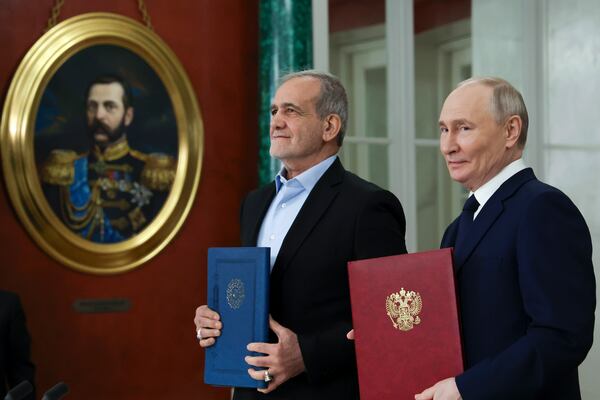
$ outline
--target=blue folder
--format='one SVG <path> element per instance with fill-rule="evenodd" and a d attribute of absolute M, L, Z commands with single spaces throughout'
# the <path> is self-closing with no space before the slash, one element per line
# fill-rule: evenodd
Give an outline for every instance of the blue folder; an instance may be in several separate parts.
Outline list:
<path fill-rule="evenodd" d="M 262 355 L 258 353 L 250 352 L 245 347 L 252 342 L 268 342 L 269 281 L 270 273 L 270 249 L 259 247 L 238 247 L 236 248 L 208 248 L 208 306 L 220 314 L 222 325 L 221 336 L 217 338 L 214 345 L 206 348 L 205 361 L 204 382 L 211 385 L 240 387 L 263 388 L 267 386 L 265 382 L 252 379 L 247 371 L 251 366 L 244 361 L 246 355 Z"/>

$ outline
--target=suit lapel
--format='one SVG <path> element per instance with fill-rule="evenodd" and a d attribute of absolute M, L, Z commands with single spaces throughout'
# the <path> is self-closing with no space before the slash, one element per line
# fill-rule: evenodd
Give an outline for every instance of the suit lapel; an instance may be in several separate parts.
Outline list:
<path fill-rule="evenodd" d="M 456 237 L 458 232 L 458 222 L 459 218 L 457 218 L 449 225 L 444 233 L 441 243 L 440 248 L 444 248 L 453 247 L 456 241 Z"/>
<path fill-rule="evenodd" d="M 526 182 L 536 177 L 530 167 L 519 172 L 504 182 L 486 203 L 476 218 L 464 241 L 464 246 L 455 249 L 454 258 L 456 272 L 458 272 L 467 260 L 486 233 L 498 219 L 504 210 L 504 201 L 511 196 Z M 451 241 L 454 243 L 456 236 L 456 232 L 454 232 L 454 240 Z"/>
<path fill-rule="evenodd" d="M 464 245 L 457 248 L 455 248 L 455 255 L 454 259 L 456 272 L 460 269 L 465 262 L 486 233 L 503 211 L 503 205 L 500 199 L 495 199 L 493 195 L 484 206 L 473 223 L 464 241 Z"/>
<path fill-rule="evenodd" d="M 259 191 L 256 199 L 252 204 L 248 204 L 248 215 L 252 218 L 247 226 L 249 227 L 244 234 L 242 244 L 246 246 L 256 246 L 259 232 L 264 218 L 275 195 L 275 183 L 273 183 Z"/>
<path fill-rule="evenodd" d="M 306 238 L 317 224 L 339 192 L 337 185 L 343 180 L 345 171 L 338 158 L 324 174 L 312 190 L 291 226 L 284 240 L 273 268 L 272 275 L 280 274 L 289 266 L 290 262 Z"/>

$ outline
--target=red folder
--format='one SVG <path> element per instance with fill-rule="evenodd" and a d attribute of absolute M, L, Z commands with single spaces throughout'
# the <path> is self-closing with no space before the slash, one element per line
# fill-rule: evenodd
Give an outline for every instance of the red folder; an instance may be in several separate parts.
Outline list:
<path fill-rule="evenodd" d="M 414 395 L 431 386 L 442 379 L 455 376 L 463 371 L 463 364 L 451 248 L 424 252 L 349 262 L 348 265 L 357 362 L 361 400 L 397 400 L 414 399 Z"/>

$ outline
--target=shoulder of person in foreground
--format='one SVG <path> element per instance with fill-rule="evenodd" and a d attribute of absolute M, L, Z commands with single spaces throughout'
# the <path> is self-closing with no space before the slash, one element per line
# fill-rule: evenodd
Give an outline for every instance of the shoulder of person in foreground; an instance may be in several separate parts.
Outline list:
<path fill-rule="evenodd" d="M 0 316 L 3 320 L 0 324 L 6 331 L 2 335 L 6 338 L 7 342 L 8 354 L 7 358 L 8 362 L 4 367 L 7 377 L 3 377 L 11 388 L 26 380 L 35 387 L 34 377 L 35 373 L 35 367 L 31 360 L 31 354 L 30 347 L 31 339 L 26 324 L 26 320 L 24 312 L 19 296 L 14 293 L 6 291 L 0 291 L 0 310 L 4 310 Z M 33 399 L 34 394 L 27 398 Z"/>

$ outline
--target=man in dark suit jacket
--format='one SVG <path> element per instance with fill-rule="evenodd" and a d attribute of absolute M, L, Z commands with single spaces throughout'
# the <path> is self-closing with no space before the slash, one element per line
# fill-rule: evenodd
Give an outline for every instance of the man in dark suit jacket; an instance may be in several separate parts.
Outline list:
<path fill-rule="evenodd" d="M 521 158 L 526 139 L 528 123 L 527 111 L 520 93 L 507 82 L 496 78 L 475 78 L 462 83 L 446 99 L 440 115 L 441 139 L 440 146 L 451 176 L 472 192 L 463 212 L 447 229 L 442 240 L 442 247 L 455 247 L 454 258 L 460 307 L 466 369 L 462 374 L 439 382 L 416 397 L 417 400 L 434 399 L 525 399 L 564 400 L 581 399 L 577 369 L 592 345 L 594 326 L 595 294 L 595 280 L 591 258 L 592 252 L 590 233 L 581 214 L 567 196 L 557 189 L 537 180 L 531 168 L 526 168 Z"/>
<path fill-rule="evenodd" d="M 0 290 L 0 379 L 2 379 L 0 386 L 0 398 L 4 398 L 7 391 L 25 380 L 34 385 L 34 376 L 35 368 L 30 359 L 30 338 L 26 326 L 24 313 L 21 304 L 17 295 L 13 293 Z M 26 399 L 34 399 L 36 394 L 32 393 Z"/>
<path fill-rule="evenodd" d="M 255 343 L 248 345 L 249 350 L 267 354 L 262 357 L 247 357 L 248 367 L 265 367 L 267 372 L 250 368 L 249 373 L 254 379 L 270 381 L 266 390 L 235 389 L 234 399 L 359 399 L 353 345 L 344 336 L 351 326 L 351 314 L 347 270 L 347 261 L 405 253 L 405 219 L 399 202 L 394 195 L 345 171 L 336 155 L 342 143 L 347 117 L 346 92 L 337 78 L 311 70 L 286 76 L 276 93 L 271 107 L 271 155 L 282 161 L 283 167 L 275 182 L 249 194 L 241 206 L 241 233 L 243 246 L 270 246 L 272 251 L 272 261 L 270 304 L 272 343 Z M 219 334 L 221 326 L 218 315 L 205 306 L 197 308 L 195 321 L 202 347 L 212 345 Z"/>

